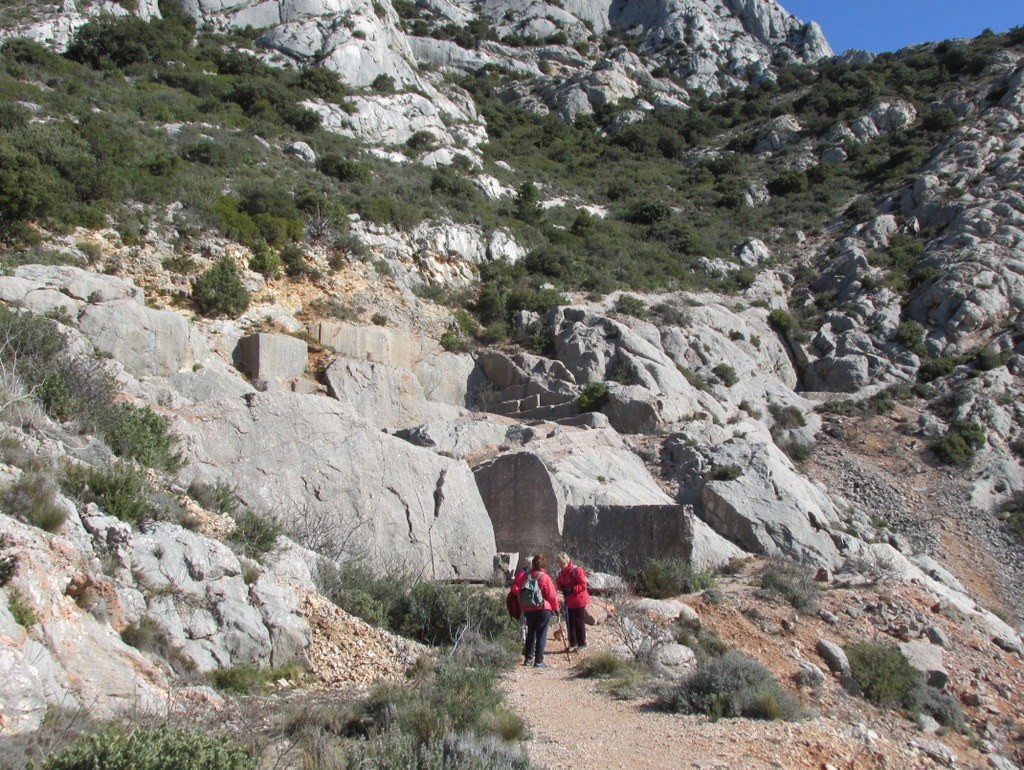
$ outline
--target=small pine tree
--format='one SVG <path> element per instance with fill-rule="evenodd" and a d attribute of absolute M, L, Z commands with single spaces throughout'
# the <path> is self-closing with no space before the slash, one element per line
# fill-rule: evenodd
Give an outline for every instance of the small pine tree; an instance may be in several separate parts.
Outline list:
<path fill-rule="evenodd" d="M 222 257 L 210 268 L 197 278 L 193 287 L 192 295 L 196 308 L 202 315 L 209 316 L 223 315 L 234 317 L 247 310 L 250 299 L 249 294 L 243 285 L 234 263 L 228 257 Z"/>

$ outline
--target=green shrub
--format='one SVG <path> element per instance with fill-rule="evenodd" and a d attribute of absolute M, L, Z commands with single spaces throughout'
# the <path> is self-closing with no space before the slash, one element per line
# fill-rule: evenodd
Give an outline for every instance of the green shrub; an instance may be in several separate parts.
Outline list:
<path fill-rule="evenodd" d="M 768 409 L 774 420 L 773 428 L 784 430 L 789 430 L 801 428 L 806 426 L 806 421 L 802 413 L 798 407 L 792 405 L 782 406 L 778 404 L 772 403 L 768 405 Z"/>
<path fill-rule="evenodd" d="M 699 661 L 709 657 L 720 657 L 729 651 L 729 647 L 716 632 L 707 628 L 698 621 L 687 621 L 680 618 L 675 629 L 675 638 L 678 643 L 691 647 Z M 713 603 L 708 596 L 716 591 L 721 594 L 720 589 L 713 588 L 705 591 L 703 596 L 704 600 Z"/>
<path fill-rule="evenodd" d="M 649 314 L 646 303 L 638 297 L 628 294 L 621 294 L 616 301 L 615 308 L 616 312 L 642 319 L 646 318 Z"/>
<path fill-rule="evenodd" d="M 63 485 L 68 493 L 76 495 L 87 502 L 94 502 L 105 512 L 129 523 L 136 524 L 145 519 L 151 518 L 157 513 L 149 499 L 150 489 L 145 472 L 134 464 L 122 461 L 106 467 L 70 466 L 66 469 Z"/>
<path fill-rule="evenodd" d="M 777 308 L 770 311 L 768 318 L 769 323 L 775 330 L 784 335 L 794 331 L 798 330 L 798 323 L 789 312 Z"/>
<path fill-rule="evenodd" d="M 245 556 L 252 559 L 259 559 L 273 551 L 283 530 L 282 524 L 269 517 L 260 515 L 249 509 L 243 509 L 234 516 L 235 529 L 228 535 L 228 542 L 235 546 Z"/>
<path fill-rule="evenodd" d="M 608 401 L 608 389 L 604 382 L 592 382 L 585 385 L 579 397 L 579 402 L 578 407 L 581 412 L 599 412 Z"/>
<path fill-rule="evenodd" d="M 677 368 L 691 386 L 702 391 L 709 391 L 709 386 L 706 380 L 688 367 L 677 365 Z"/>
<path fill-rule="evenodd" d="M 375 77 L 371 84 L 371 89 L 380 94 L 390 94 L 394 92 L 396 85 L 394 77 L 387 74 L 381 73 Z"/>
<path fill-rule="evenodd" d="M 339 607 L 373 625 L 391 629 L 391 617 L 397 618 L 402 598 L 411 587 L 412 581 L 404 575 L 379 576 L 356 560 L 344 560 L 340 565 L 322 564 L 318 576 L 318 586 L 320 591 Z"/>
<path fill-rule="evenodd" d="M 197 278 L 192 288 L 192 296 L 198 312 L 206 316 L 223 316 L 234 317 L 247 310 L 250 300 L 248 291 L 244 288 L 237 270 L 233 262 L 226 256 L 221 258 Z"/>
<path fill-rule="evenodd" d="M 800 715 L 799 705 L 792 696 L 785 692 L 769 670 L 752 658 L 736 651 L 729 651 L 720 657 L 707 659 L 699 663 L 694 673 L 681 683 L 663 692 L 655 703 L 662 710 L 694 714 L 705 714 L 713 719 L 741 717 L 763 719 L 797 719 Z"/>
<path fill-rule="evenodd" d="M 803 462 L 809 459 L 813 454 L 813 446 L 809 444 L 796 441 L 788 442 L 784 447 L 784 450 L 791 459 L 795 462 Z"/>
<path fill-rule="evenodd" d="M 443 349 L 449 352 L 458 353 L 465 353 L 470 351 L 472 347 L 469 341 L 453 330 L 448 330 L 441 335 L 440 342 Z"/>
<path fill-rule="evenodd" d="M 968 355 L 952 357 L 942 357 L 933 359 L 925 362 L 919 367 L 918 374 L 918 379 L 922 382 L 926 383 L 945 376 L 949 374 L 957 367 L 967 363 L 972 357 Z"/>
<path fill-rule="evenodd" d="M 256 762 L 242 749 L 233 745 L 225 738 L 203 735 L 164 725 L 156 729 L 140 728 L 127 732 L 114 726 L 101 733 L 83 737 L 71 748 L 49 756 L 39 766 L 41 770 L 94 770 L 99 767 L 108 770 L 164 770 L 171 767 L 181 770 L 245 770 L 256 767 Z"/>
<path fill-rule="evenodd" d="M 320 158 L 318 165 L 319 170 L 323 173 L 345 183 L 367 182 L 371 177 L 369 170 L 364 166 L 356 161 L 350 160 L 335 154 L 327 154 Z"/>
<path fill-rule="evenodd" d="M 392 630 L 402 635 L 433 646 L 453 644 L 461 633 L 468 628 L 475 631 L 486 639 L 496 639 L 509 634 L 510 625 L 504 606 L 490 597 L 469 586 L 436 582 L 424 582 L 416 585 L 393 607 L 390 618 Z"/>
<path fill-rule="evenodd" d="M 713 466 L 711 474 L 712 479 L 718 481 L 730 481 L 738 479 L 743 475 L 743 471 L 741 467 L 735 464 L 730 464 L 726 465 L 717 465 Z"/>
<path fill-rule="evenodd" d="M 220 481 L 211 484 L 195 481 L 189 485 L 188 494 L 202 507 L 215 512 L 224 513 L 234 517 L 238 509 L 239 501 L 234 489 L 231 485 Z"/>
<path fill-rule="evenodd" d="M 819 589 L 808 573 L 794 565 L 776 562 L 767 564 L 761 571 L 759 576 L 762 589 L 769 594 L 780 596 L 794 608 L 801 612 L 814 612 L 817 608 L 817 600 Z"/>
<path fill-rule="evenodd" d="M 1005 366 L 1010 357 L 1008 353 L 1003 353 L 994 348 L 988 347 L 981 349 L 976 357 L 975 367 L 982 371 L 989 371 Z"/>
<path fill-rule="evenodd" d="M 902 344 L 918 356 L 925 356 L 927 351 L 924 345 L 925 328 L 919 323 L 911 320 L 901 323 L 898 328 L 896 334 L 896 341 Z"/>
<path fill-rule="evenodd" d="M 644 568 L 633 573 L 631 579 L 635 592 L 642 596 L 659 599 L 670 598 L 686 593 L 694 593 L 716 585 L 713 576 L 707 573 L 695 573 L 689 563 L 681 559 L 653 559 L 648 561 Z"/>
<path fill-rule="evenodd" d="M 912 694 L 909 709 L 913 712 L 926 714 L 932 717 L 941 725 L 960 733 L 967 733 L 969 728 L 959 701 L 953 696 L 934 687 L 922 683 Z"/>
<path fill-rule="evenodd" d="M 266 277 L 271 279 L 277 277 L 282 265 L 282 260 L 280 254 L 268 244 L 266 240 L 261 239 L 252 250 L 252 256 L 249 262 L 249 268 L 254 271 L 260 273 Z"/>
<path fill-rule="evenodd" d="M 575 675 L 581 678 L 608 678 L 618 676 L 631 666 L 611 650 L 602 650 L 586 657 L 574 667 Z"/>
<path fill-rule="evenodd" d="M 67 512 L 57 501 L 58 486 L 52 474 L 44 471 L 27 471 L 0 493 L 0 504 L 6 514 L 51 533 L 59 531 L 66 520 Z"/>
<path fill-rule="evenodd" d="M 920 674 L 914 670 L 898 648 L 891 644 L 872 642 L 860 642 L 846 645 L 844 651 L 850 664 L 851 675 L 867 700 L 879 706 L 896 707 L 911 705 L 919 684 Z"/>
<path fill-rule="evenodd" d="M 953 423 L 946 435 L 931 444 L 930 448 L 943 463 L 966 468 L 973 464 L 976 450 L 983 446 L 986 440 L 986 436 L 981 426 L 975 422 L 961 420 Z"/>
<path fill-rule="evenodd" d="M 712 371 L 725 386 L 729 388 L 736 384 L 739 380 L 734 368 L 730 365 L 723 363 L 714 367 Z"/>
<path fill-rule="evenodd" d="M 285 666 L 268 668 L 262 668 L 254 666 L 236 666 L 228 668 L 213 669 L 207 673 L 207 677 L 212 685 L 219 690 L 235 694 L 249 694 L 262 691 L 269 685 L 277 680 L 284 679 L 294 681 L 300 679 L 304 672 L 303 667 L 296 662 Z"/>
<path fill-rule="evenodd" d="M 124 401 L 111 406 L 104 419 L 103 433 L 112 450 L 120 457 L 134 460 L 148 467 L 172 472 L 181 468 L 183 463 L 181 456 L 174 449 L 178 438 L 169 432 L 166 419 L 152 411 L 148 406 L 137 407 Z"/>
<path fill-rule="evenodd" d="M 7 605 L 8 609 L 16 623 L 26 629 L 30 628 L 36 623 L 38 619 L 34 611 L 23 595 L 17 588 L 7 588 Z"/>

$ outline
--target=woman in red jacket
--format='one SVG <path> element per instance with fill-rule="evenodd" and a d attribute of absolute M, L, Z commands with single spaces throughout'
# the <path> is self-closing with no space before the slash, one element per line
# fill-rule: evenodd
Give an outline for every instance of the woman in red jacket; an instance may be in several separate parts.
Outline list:
<path fill-rule="evenodd" d="M 570 651 L 586 647 L 586 608 L 590 603 L 589 586 L 584 571 L 578 566 L 574 564 L 568 554 L 560 553 L 557 558 L 561 569 L 557 578 L 557 587 L 565 598 L 566 625 L 568 630 L 568 643 Z"/>
<path fill-rule="evenodd" d="M 523 665 L 548 668 L 544 661 L 548 625 L 553 614 L 559 611 L 559 603 L 554 583 L 545 570 L 546 560 L 543 555 L 535 555 L 532 560 L 532 570 L 519 573 L 513 587 L 519 597 L 520 611 L 526 615 L 527 631 L 523 650 L 524 660 Z M 538 596 L 532 598 L 530 588 L 535 579 Z"/>

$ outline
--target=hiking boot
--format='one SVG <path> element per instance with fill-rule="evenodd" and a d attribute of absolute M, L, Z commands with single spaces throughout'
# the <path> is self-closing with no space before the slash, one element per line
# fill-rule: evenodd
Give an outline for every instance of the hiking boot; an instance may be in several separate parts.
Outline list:
<path fill-rule="evenodd" d="M 572 652 L 576 652 L 579 648 L 576 646 L 571 646 L 567 648 L 567 652 L 572 653 Z"/>
<path fill-rule="evenodd" d="M 533 658 L 525 658 L 523 664 L 525 666 L 530 666 L 534 665 L 534 661 Z"/>
<path fill-rule="evenodd" d="M 545 669 L 550 667 L 547 664 L 542 662 L 539 662 L 534 664 L 535 669 L 536 668 L 540 668 Z"/>

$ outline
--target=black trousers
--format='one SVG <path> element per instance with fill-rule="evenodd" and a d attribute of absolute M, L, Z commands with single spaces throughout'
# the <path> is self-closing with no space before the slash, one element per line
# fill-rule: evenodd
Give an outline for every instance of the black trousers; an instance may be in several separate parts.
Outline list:
<path fill-rule="evenodd" d="M 534 659 L 535 663 L 543 663 L 547 638 L 547 628 L 553 613 L 549 610 L 541 609 L 539 610 L 530 610 L 525 612 L 527 620 L 527 631 L 523 654 L 525 659 Z"/>
<path fill-rule="evenodd" d="M 577 647 L 586 646 L 586 637 L 585 608 L 571 608 L 565 607 L 568 635 L 568 645 L 571 647 Z"/>

